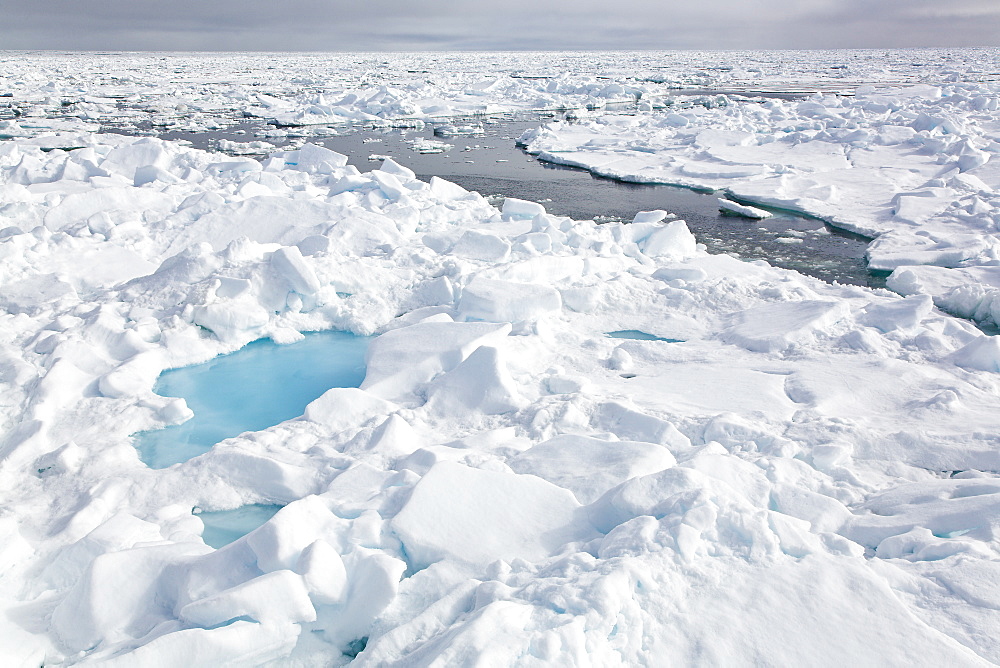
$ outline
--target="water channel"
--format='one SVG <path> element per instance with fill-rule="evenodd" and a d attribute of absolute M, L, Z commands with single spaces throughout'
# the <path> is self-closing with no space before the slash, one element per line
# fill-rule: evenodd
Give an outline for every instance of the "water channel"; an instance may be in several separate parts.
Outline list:
<path fill-rule="evenodd" d="M 698 240 L 714 253 L 728 253 L 744 259 L 760 259 L 828 281 L 884 288 L 885 276 L 869 273 L 864 255 L 869 239 L 832 228 L 818 219 L 772 208 L 774 216 L 760 221 L 720 213 L 716 194 L 681 187 L 627 183 L 593 175 L 583 169 L 554 165 L 537 160 L 515 144 L 522 132 L 563 116 L 549 111 L 450 120 L 417 128 L 378 128 L 367 126 L 284 128 L 279 130 L 260 121 L 242 121 L 223 131 L 159 133 L 162 138 L 187 140 L 198 148 L 216 149 L 225 141 L 246 142 L 263 139 L 279 147 L 309 141 L 348 156 L 348 161 L 363 172 L 375 169 L 386 155 L 415 171 L 422 180 L 437 175 L 489 197 L 510 196 L 542 203 L 549 213 L 583 219 L 630 221 L 637 211 L 664 209 L 684 219 Z M 482 125 L 482 133 L 444 136 L 434 135 L 442 125 Z M 434 141 L 452 146 L 443 152 L 422 152 Z"/>

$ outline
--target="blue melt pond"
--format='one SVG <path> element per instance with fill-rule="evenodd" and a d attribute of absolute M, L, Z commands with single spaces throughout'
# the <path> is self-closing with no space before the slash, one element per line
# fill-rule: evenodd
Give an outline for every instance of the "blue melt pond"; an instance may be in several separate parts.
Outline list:
<path fill-rule="evenodd" d="M 620 330 L 618 331 L 608 332 L 606 335 L 611 338 L 651 341 L 660 341 L 674 343 L 681 343 L 683 340 L 662 337 L 638 330 Z"/>
<path fill-rule="evenodd" d="M 218 549 L 227 545 L 256 529 L 269 520 L 283 506 L 273 505 L 247 505 L 232 510 L 224 511 L 201 512 L 197 514 L 204 524 L 204 530 L 202 536 L 204 542 L 211 547 Z"/>
<path fill-rule="evenodd" d="M 202 364 L 165 371 L 157 381 L 153 391 L 162 396 L 183 397 L 195 416 L 183 424 L 136 434 L 135 443 L 141 458 L 150 468 L 164 468 L 207 452 L 215 443 L 248 431 L 258 431 L 303 414 L 305 407 L 329 389 L 336 387 L 359 387 L 365 376 L 365 355 L 371 337 L 361 337 L 345 332 L 332 331 L 308 334 L 303 341 L 280 346 L 267 339 L 258 340 L 231 354 L 219 357 Z"/>

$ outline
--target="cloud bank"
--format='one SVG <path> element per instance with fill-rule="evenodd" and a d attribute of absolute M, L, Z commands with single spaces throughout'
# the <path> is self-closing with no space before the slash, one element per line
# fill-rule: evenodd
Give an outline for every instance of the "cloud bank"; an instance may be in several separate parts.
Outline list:
<path fill-rule="evenodd" d="M 286 0 L 282 3 L 190 0 L 154 1 L 116 0 L 35 0 L 15 3 L 3 0 L 0 49 L 114 50 L 206 50 L 373 51 L 507 49 L 673 49 L 947 47 L 1000 45 L 1000 6 L 993 0 L 961 0 L 946 5 L 923 0 L 849 0 L 845 1 L 809 0 L 792 4 L 784 0 L 718 0 L 693 4 L 673 1 L 622 0 L 610 6 L 602 0 L 516 0 L 503 4 L 389 0 L 349 3 L 326 0 Z"/>

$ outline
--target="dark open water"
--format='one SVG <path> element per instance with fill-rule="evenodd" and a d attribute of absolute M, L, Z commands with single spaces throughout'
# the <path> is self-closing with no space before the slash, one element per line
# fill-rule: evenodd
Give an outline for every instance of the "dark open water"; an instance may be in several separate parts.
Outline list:
<path fill-rule="evenodd" d="M 869 239 L 834 229 L 819 220 L 776 209 L 774 217 L 760 221 L 720 214 L 716 195 L 673 186 L 631 184 L 592 175 L 586 170 L 542 163 L 515 145 L 522 132 L 554 118 L 551 113 L 532 113 L 476 119 L 456 119 L 415 129 L 383 129 L 368 127 L 284 128 L 289 137 L 258 137 L 254 133 L 276 130 L 260 121 L 245 121 L 220 132 L 161 132 L 163 139 L 185 139 L 198 148 L 217 148 L 220 140 L 247 142 L 262 139 L 279 146 L 304 140 L 295 134 L 306 134 L 305 140 L 345 154 L 361 172 L 376 168 L 384 155 L 414 170 L 422 180 L 436 175 L 487 196 L 510 196 L 543 203 L 549 213 L 583 219 L 630 221 L 637 211 L 664 209 L 684 219 L 699 241 L 715 253 L 729 253 L 745 259 L 760 259 L 825 280 L 874 287 L 884 287 L 885 275 L 872 275 L 868 270 L 863 256 Z M 473 135 L 436 136 L 436 126 L 481 125 L 484 132 Z M 423 141 L 441 141 L 453 146 L 443 153 L 422 153 L 414 149 Z"/>

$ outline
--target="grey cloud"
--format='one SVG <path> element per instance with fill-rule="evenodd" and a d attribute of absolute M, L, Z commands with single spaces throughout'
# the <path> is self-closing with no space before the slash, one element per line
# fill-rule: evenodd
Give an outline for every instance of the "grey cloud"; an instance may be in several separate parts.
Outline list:
<path fill-rule="evenodd" d="M 961 0 L 945 4 L 920 0 L 810 0 L 794 3 L 783 0 L 716 0 L 699 3 L 669 1 L 623 0 L 614 3 L 592 0 L 512 0 L 506 4 L 386 0 L 350 3 L 328 0 L 243 1 L 231 0 L 32 0 L 28 2 L 0 1 L 0 47 L 15 49 L 291 50 L 534 49 L 811 48 L 1000 45 L 1000 17 L 994 0 Z"/>

